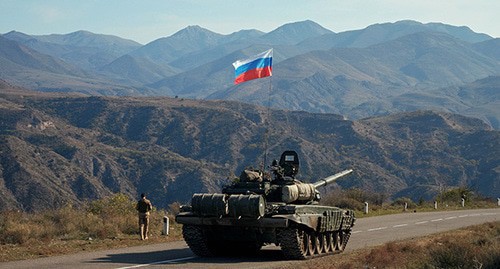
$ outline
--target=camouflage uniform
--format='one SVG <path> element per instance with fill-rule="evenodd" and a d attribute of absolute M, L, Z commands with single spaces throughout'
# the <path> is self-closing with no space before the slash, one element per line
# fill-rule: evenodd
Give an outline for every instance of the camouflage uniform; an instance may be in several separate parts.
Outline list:
<path fill-rule="evenodd" d="M 147 199 L 146 198 L 144 194 L 141 194 L 141 200 L 138 201 L 136 207 L 137 212 L 138 210 L 139 223 L 141 240 L 145 240 L 148 239 L 148 233 L 149 219 L 150 211 L 152 210 L 152 206 L 151 202 Z"/>

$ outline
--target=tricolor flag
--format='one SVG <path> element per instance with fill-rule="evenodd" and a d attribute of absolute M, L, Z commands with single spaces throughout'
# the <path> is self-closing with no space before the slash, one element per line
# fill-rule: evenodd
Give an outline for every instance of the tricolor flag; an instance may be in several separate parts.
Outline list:
<path fill-rule="evenodd" d="M 235 70 L 235 79 L 234 84 L 238 84 L 249 80 L 271 76 L 272 76 L 272 64 L 273 48 L 259 54 L 243 60 L 239 60 L 233 63 Z"/>

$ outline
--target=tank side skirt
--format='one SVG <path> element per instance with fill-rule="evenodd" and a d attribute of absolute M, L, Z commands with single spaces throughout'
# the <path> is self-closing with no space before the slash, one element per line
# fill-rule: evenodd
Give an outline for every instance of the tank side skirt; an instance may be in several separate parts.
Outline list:
<path fill-rule="evenodd" d="M 284 228 L 289 227 L 291 223 L 301 224 L 317 232 L 319 228 L 320 221 L 323 216 L 319 214 L 302 214 L 300 215 L 275 215 L 270 218 L 249 219 L 245 218 L 241 218 L 237 219 L 233 218 L 201 217 L 185 215 L 186 216 L 177 216 L 176 221 L 181 224 L 200 225 L 204 225 L 237 226 L 258 227 L 267 228 Z"/>
<path fill-rule="evenodd" d="M 177 217 L 176 221 L 182 224 L 199 225 L 212 226 L 216 225 L 223 226 L 234 226 L 251 227 L 274 228 L 283 228 L 288 227 L 289 223 L 289 219 L 275 218 L 246 219 L 242 218 L 241 219 L 229 218 L 205 217 L 189 217 Z"/>

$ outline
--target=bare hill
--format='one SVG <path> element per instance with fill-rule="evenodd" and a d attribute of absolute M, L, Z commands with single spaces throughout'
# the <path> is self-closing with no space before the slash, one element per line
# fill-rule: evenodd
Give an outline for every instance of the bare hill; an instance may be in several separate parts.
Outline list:
<path fill-rule="evenodd" d="M 99 198 L 115 192 L 122 192 L 135 197 L 140 192 L 148 192 L 157 206 L 164 207 L 175 201 L 186 202 L 194 192 L 206 191 L 214 192 L 243 168 L 249 166 L 259 166 L 263 158 L 263 145 L 267 112 L 265 108 L 233 102 L 189 100 L 178 98 L 83 97 L 36 93 L 18 89 L 3 84 L 0 96 L 0 209 L 38 210 L 57 207 L 68 203 L 78 204 L 85 200 Z M 273 159 L 286 149 L 297 149 L 302 159 L 300 177 L 307 181 L 323 177 L 345 168 L 355 168 L 355 175 L 339 183 L 345 187 L 357 187 L 393 196 L 410 193 L 413 199 L 428 198 L 443 186 L 469 186 L 484 196 L 496 196 L 499 190 L 500 134 L 479 120 L 451 114 L 431 112 L 417 112 L 353 121 L 345 120 L 339 115 L 272 110 L 270 114 L 269 155 Z"/>

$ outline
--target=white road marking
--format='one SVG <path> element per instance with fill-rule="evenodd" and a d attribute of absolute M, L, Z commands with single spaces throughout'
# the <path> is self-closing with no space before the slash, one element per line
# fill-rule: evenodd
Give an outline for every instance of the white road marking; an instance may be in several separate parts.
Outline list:
<path fill-rule="evenodd" d="M 138 265 L 122 267 L 116 268 L 114 269 L 127 269 L 144 267 L 157 264 L 175 263 L 175 262 L 188 260 L 196 258 L 197 257 L 191 256 L 189 257 L 180 258 L 176 259 L 168 260 L 154 262 L 146 264 L 138 264 Z"/>
<path fill-rule="evenodd" d="M 427 223 L 432 222 L 437 222 L 445 220 L 450 220 L 460 218 L 477 216 L 481 216 L 496 215 L 500 213 L 492 212 L 494 213 L 469 214 L 456 216 L 452 216 L 444 218 L 434 219 L 425 221 L 415 222 L 414 225 L 418 225 Z M 380 227 L 376 228 L 372 228 L 367 230 L 368 231 L 376 231 L 380 230 L 387 229 L 387 227 Z M 393 225 L 392 228 L 404 227 L 410 225 L 405 223 L 401 224 Z M 360 233 L 363 231 L 354 231 L 353 234 L 356 233 Z"/>
<path fill-rule="evenodd" d="M 176 262 L 188 260 L 196 258 L 195 256 L 190 256 L 192 257 L 187 257 L 169 260 L 159 261 L 146 264 L 141 264 L 130 266 L 115 268 L 116 269 L 128 269 L 144 267 L 152 265 L 159 264 L 176 263 Z M 416 225 L 424 224 L 430 222 L 436 222 L 445 220 L 449 220 L 459 218 L 478 216 L 492 215 L 496 215 L 498 213 L 483 213 L 481 214 L 475 214 L 465 215 L 453 216 L 445 218 L 434 219 L 429 221 L 423 221 L 413 223 Z M 389 227 L 380 227 L 376 228 L 369 229 L 366 231 L 377 231 L 386 229 Z M 409 225 L 405 223 L 403 224 L 398 224 L 391 227 L 395 228 L 407 226 Z M 364 232 L 360 230 L 357 231 L 353 231 L 352 234 L 360 233 Z"/>
<path fill-rule="evenodd" d="M 380 227 L 378 228 L 368 229 L 368 231 L 376 231 L 386 229 L 389 227 Z"/>
<path fill-rule="evenodd" d="M 495 215 L 498 213 L 483 213 L 482 215 L 486 216 L 491 215 Z"/>

